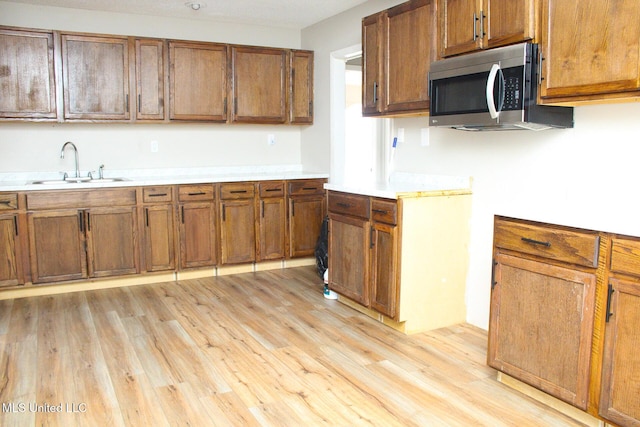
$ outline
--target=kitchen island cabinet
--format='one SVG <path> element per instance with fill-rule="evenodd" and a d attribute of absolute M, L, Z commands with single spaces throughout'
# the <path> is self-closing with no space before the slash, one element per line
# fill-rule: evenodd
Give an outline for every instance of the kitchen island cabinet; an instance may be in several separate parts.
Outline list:
<path fill-rule="evenodd" d="M 466 284 L 467 248 L 469 235 L 468 220 L 470 213 L 470 191 L 465 189 L 456 190 L 418 191 L 394 193 L 395 198 L 379 197 L 340 190 L 340 186 L 329 185 L 328 203 L 329 209 L 329 287 L 341 295 L 340 300 L 392 327 L 408 334 L 437 328 L 465 321 L 466 312 L 464 296 Z"/>
<path fill-rule="evenodd" d="M 56 120 L 58 116 L 56 89 L 58 87 L 55 76 L 54 45 L 54 37 L 51 31 L 6 28 L 0 28 L 0 84 L 0 119 Z"/>

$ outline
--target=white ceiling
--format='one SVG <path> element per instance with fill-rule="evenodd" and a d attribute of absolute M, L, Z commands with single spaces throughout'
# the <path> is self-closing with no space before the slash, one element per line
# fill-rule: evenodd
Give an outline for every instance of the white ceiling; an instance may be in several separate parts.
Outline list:
<path fill-rule="evenodd" d="M 105 0 L 6 0 L 15 3 L 41 5 L 90 10 L 172 17 L 250 24 L 286 28 L 301 29 L 365 2 L 367 0 Z M 189 1 L 202 4 L 200 10 L 193 10 L 184 4 Z"/>

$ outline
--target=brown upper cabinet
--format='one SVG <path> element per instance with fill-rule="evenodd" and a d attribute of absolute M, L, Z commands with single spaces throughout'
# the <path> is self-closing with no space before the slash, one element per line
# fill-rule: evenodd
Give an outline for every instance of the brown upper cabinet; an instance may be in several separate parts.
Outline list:
<path fill-rule="evenodd" d="M 426 113 L 429 107 L 428 90 L 428 74 L 430 63 L 435 59 L 436 49 L 436 25 L 435 0 L 412 0 L 363 19 L 362 26 L 363 66 L 363 114 L 367 116 L 417 114 Z"/>
<path fill-rule="evenodd" d="M 578 101 L 587 101 L 634 97 L 640 96 L 640 28 L 640 3 L 636 0 L 623 0 L 612 2 L 563 2 L 556 0 L 542 0 L 542 21 L 541 42 L 543 59 L 540 95 L 543 101 L 572 103 Z"/>
<path fill-rule="evenodd" d="M 227 88 L 228 48 L 224 44 L 169 41 L 169 54 L 170 120 L 198 120 L 218 122 L 225 122 L 227 118 Z"/>
<path fill-rule="evenodd" d="M 57 118 L 55 66 L 54 61 L 54 38 L 52 32 L 6 28 L 0 28 L 0 118 L 21 119 L 52 120 Z"/>
<path fill-rule="evenodd" d="M 135 39 L 136 77 L 136 120 L 163 120 L 165 116 L 165 78 L 166 50 L 164 41 L 155 39 Z"/>
<path fill-rule="evenodd" d="M 290 58 L 289 63 L 290 71 L 289 100 L 290 110 L 289 121 L 293 124 L 309 124 L 313 123 L 313 85 L 314 55 L 312 51 L 292 50 L 290 54 Z"/>
<path fill-rule="evenodd" d="M 535 33 L 535 0 L 438 0 L 439 29 L 440 49 L 439 53 L 441 57 L 451 56 L 483 49 L 496 47 L 534 39 Z"/>
<path fill-rule="evenodd" d="M 130 88 L 129 63 L 130 59 L 128 38 L 119 36 L 100 36 L 73 34 L 61 34 L 62 50 L 62 62 L 64 97 L 64 119 L 130 120 Z"/>
<path fill-rule="evenodd" d="M 232 122 L 269 123 L 284 123 L 286 119 L 286 104 L 287 58 L 286 51 L 279 49 L 258 48 L 241 46 L 235 46 L 231 47 L 232 55 L 232 77 L 233 109 Z"/>

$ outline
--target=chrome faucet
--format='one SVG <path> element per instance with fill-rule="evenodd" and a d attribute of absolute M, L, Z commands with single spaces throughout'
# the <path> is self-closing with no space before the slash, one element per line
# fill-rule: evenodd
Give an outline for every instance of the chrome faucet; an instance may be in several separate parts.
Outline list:
<path fill-rule="evenodd" d="M 67 141 L 62 147 L 60 155 L 60 159 L 64 159 L 64 153 L 67 146 L 69 145 L 73 148 L 75 156 L 75 176 L 76 178 L 80 178 L 79 162 L 79 157 L 77 148 L 73 142 L 69 141 Z"/>

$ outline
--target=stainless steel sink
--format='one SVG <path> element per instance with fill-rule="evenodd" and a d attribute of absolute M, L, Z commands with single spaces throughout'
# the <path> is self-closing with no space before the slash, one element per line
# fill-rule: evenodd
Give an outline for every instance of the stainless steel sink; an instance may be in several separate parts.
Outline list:
<path fill-rule="evenodd" d="M 92 179 L 87 177 L 85 178 L 72 178 L 62 179 L 42 180 L 32 181 L 28 184 L 41 185 L 52 185 L 75 184 L 83 183 L 92 184 L 107 183 L 114 182 L 118 182 L 127 181 L 127 178 L 106 178 Z"/>

